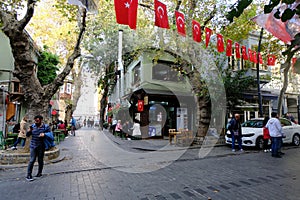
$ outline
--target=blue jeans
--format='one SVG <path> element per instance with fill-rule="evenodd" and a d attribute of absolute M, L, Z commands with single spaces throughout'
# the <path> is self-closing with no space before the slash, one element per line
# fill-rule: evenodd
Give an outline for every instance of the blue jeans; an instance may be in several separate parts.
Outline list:
<path fill-rule="evenodd" d="M 36 160 L 36 157 L 38 157 L 38 173 L 42 173 L 44 161 L 43 162 L 44 157 L 45 147 L 43 146 L 39 146 L 35 148 L 30 148 L 30 160 L 28 166 L 27 173 L 28 177 L 30 175 L 32 175 L 32 171 L 34 164 Z"/>
<path fill-rule="evenodd" d="M 281 149 L 281 145 L 282 137 L 273 137 L 271 138 L 272 142 L 271 149 L 272 147 L 272 154 L 273 156 L 277 156 L 278 155 L 278 151 L 280 147 Z"/>
<path fill-rule="evenodd" d="M 231 134 L 232 138 L 232 149 L 235 149 L 235 140 L 237 140 L 239 148 L 240 149 L 242 149 L 242 140 L 241 136 L 234 135 L 233 133 Z"/>
<path fill-rule="evenodd" d="M 13 145 L 14 147 L 18 146 L 16 145 L 22 141 L 22 144 L 21 144 L 23 148 L 25 145 L 26 138 L 24 138 L 18 137 L 16 141 Z"/>

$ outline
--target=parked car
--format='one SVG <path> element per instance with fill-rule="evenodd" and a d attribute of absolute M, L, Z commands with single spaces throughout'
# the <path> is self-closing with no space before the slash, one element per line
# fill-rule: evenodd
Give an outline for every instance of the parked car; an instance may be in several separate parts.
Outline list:
<path fill-rule="evenodd" d="M 254 118 L 243 123 L 242 126 L 242 145 L 245 146 L 251 146 L 256 147 L 260 149 L 262 149 L 263 145 L 263 118 Z M 279 119 L 283 128 L 283 133 L 287 137 L 283 138 L 283 143 L 288 144 L 292 144 L 298 146 L 299 146 L 300 142 L 300 125 L 294 123 L 289 120 L 284 118 Z M 230 131 L 227 131 L 225 138 L 227 144 L 231 144 L 232 143 Z"/>

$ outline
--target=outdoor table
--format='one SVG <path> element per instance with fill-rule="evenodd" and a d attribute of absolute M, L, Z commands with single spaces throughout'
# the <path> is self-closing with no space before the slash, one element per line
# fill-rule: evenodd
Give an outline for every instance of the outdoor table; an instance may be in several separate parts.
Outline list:
<path fill-rule="evenodd" d="M 61 140 L 64 140 L 65 136 L 65 130 L 63 129 L 57 129 L 53 131 L 55 138 L 56 142 L 59 144 Z"/>

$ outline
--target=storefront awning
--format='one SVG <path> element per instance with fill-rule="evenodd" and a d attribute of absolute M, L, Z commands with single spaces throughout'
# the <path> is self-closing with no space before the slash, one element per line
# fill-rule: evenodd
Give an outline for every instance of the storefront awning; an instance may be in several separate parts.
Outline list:
<path fill-rule="evenodd" d="M 273 94 L 269 93 L 262 93 L 261 95 L 263 100 L 276 100 L 278 99 L 278 95 Z M 244 98 L 249 99 L 258 99 L 258 94 L 248 93 L 244 93 L 243 96 Z"/>
<path fill-rule="evenodd" d="M 186 90 L 182 88 L 169 88 L 159 84 L 151 84 L 147 83 L 149 84 L 143 84 L 145 85 L 141 86 L 135 90 L 134 89 L 133 93 L 137 93 L 142 92 L 142 89 L 146 94 L 157 95 L 177 96 L 181 96 L 192 97 L 193 95 L 191 91 L 187 89 Z"/>

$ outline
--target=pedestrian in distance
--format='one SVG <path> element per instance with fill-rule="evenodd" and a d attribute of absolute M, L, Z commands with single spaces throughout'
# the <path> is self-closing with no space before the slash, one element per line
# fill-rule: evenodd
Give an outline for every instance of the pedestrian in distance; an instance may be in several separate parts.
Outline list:
<path fill-rule="evenodd" d="M 118 120 L 118 121 L 115 128 L 116 135 L 122 138 L 123 136 L 123 132 L 122 134 L 123 130 L 122 132 L 123 126 L 122 128 L 121 120 Z"/>
<path fill-rule="evenodd" d="M 76 120 L 72 115 L 71 118 L 71 123 L 70 121 L 71 127 L 71 135 L 75 136 L 76 124 Z"/>
<path fill-rule="evenodd" d="M 136 120 L 135 118 L 134 123 L 132 129 L 133 129 L 132 134 L 133 138 L 138 139 L 142 138 L 141 137 L 141 133 L 139 120 Z"/>
<path fill-rule="evenodd" d="M 232 151 L 235 152 L 235 140 L 237 140 L 239 149 L 242 153 L 243 152 L 242 143 L 242 132 L 240 120 L 240 116 L 239 114 L 235 114 L 233 118 L 230 120 L 228 130 L 230 131 L 232 139 Z"/>
<path fill-rule="evenodd" d="M 276 112 L 272 112 L 271 114 L 271 118 L 266 125 L 266 128 L 268 128 L 271 138 L 272 143 L 271 144 L 272 153 L 272 157 L 279 158 L 281 158 L 281 155 L 279 154 L 279 150 L 281 146 L 282 137 L 284 137 L 284 135 L 282 131 L 282 127 L 280 122 L 278 118 L 278 116 Z"/>
<path fill-rule="evenodd" d="M 32 136 L 30 146 L 30 159 L 27 170 L 27 175 L 26 180 L 31 181 L 33 181 L 32 174 L 33 167 L 36 160 L 36 156 L 38 159 L 38 172 L 36 176 L 37 177 L 41 177 L 43 169 L 44 162 L 45 144 L 44 142 L 45 134 L 52 131 L 48 124 L 43 123 L 43 118 L 40 114 L 34 117 L 34 119 L 35 123 L 30 126 L 30 130 L 28 131 L 26 135 L 27 137 Z"/>
<path fill-rule="evenodd" d="M 293 122 L 293 123 L 297 123 L 292 114 L 288 112 L 285 114 L 285 118 Z"/>
<path fill-rule="evenodd" d="M 22 149 L 25 145 L 26 139 L 26 125 L 28 118 L 27 116 L 24 116 L 20 123 L 20 129 L 18 133 L 18 137 L 16 141 L 11 148 L 13 150 L 17 150 L 17 145 L 21 142 L 22 142 L 21 147 L 22 145 Z"/>
<path fill-rule="evenodd" d="M 271 139 L 268 128 L 267 129 L 266 125 L 269 119 L 268 115 L 267 117 L 264 118 L 263 123 L 263 148 L 264 152 L 269 152 L 270 149 L 269 144 L 269 140 Z"/>

